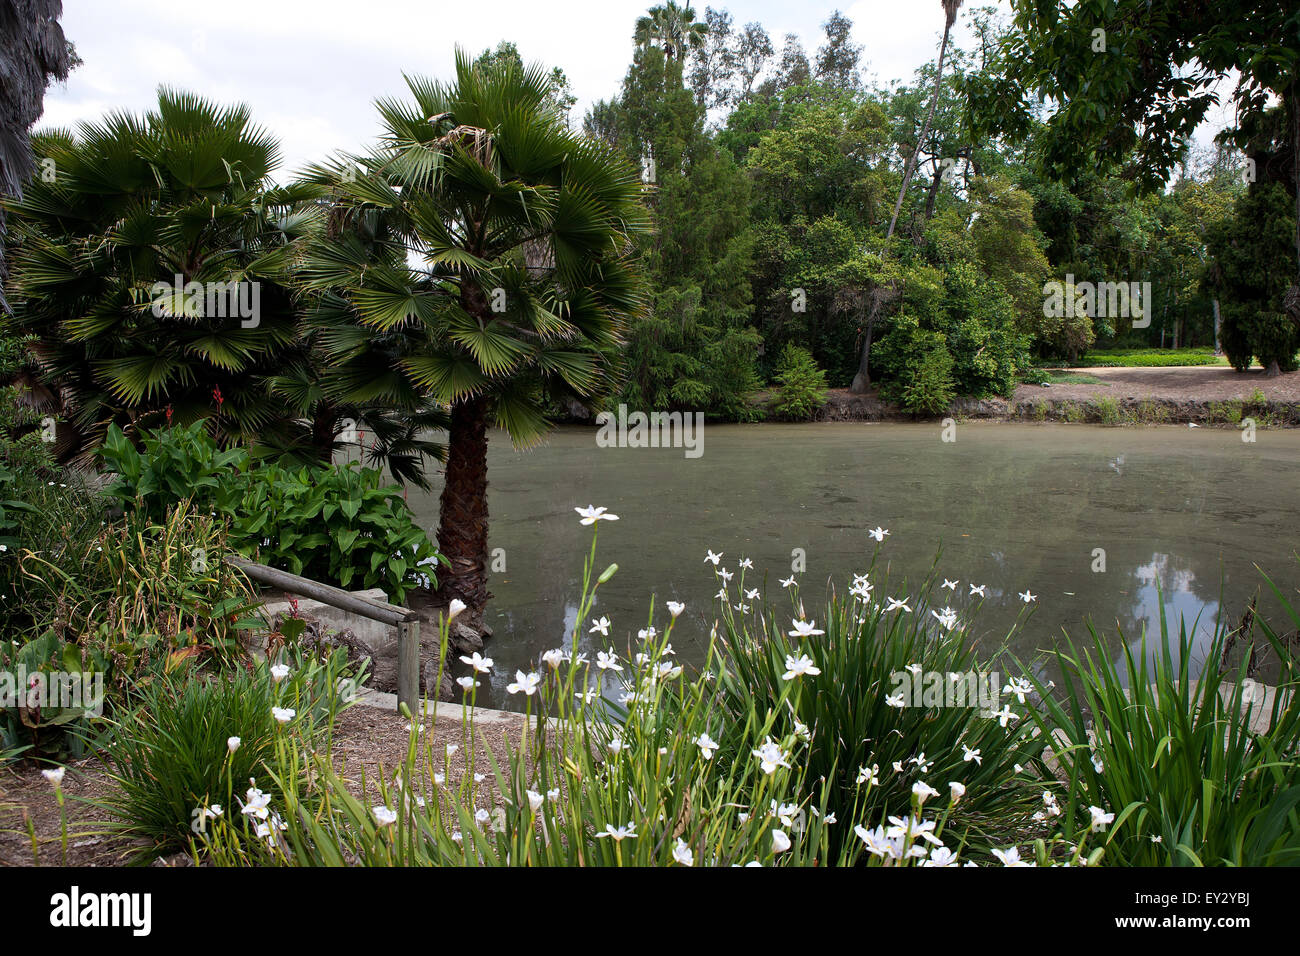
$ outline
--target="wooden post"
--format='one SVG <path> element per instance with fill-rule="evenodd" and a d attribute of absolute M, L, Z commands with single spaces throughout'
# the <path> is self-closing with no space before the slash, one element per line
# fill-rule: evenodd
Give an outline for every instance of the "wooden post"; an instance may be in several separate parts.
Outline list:
<path fill-rule="evenodd" d="M 415 618 L 398 624 L 398 707 L 405 703 L 413 718 L 418 718 L 419 686 L 419 619 Z"/>

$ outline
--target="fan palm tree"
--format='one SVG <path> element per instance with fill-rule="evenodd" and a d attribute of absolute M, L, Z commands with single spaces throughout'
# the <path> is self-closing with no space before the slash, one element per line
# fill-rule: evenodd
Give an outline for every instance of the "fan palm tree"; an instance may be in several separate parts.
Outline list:
<path fill-rule="evenodd" d="M 193 95 L 162 89 L 156 110 L 142 117 L 114 113 L 99 124 L 82 124 L 76 135 L 60 130 L 33 138 L 37 152 L 55 175 L 35 177 L 20 200 L 10 203 L 15 244 L 11 331 L 35 337 L 31 347 L 44 379 L 62 398 L 62 411 L 77 434 L 72 450 L 84 457 L 97 449 L 109 425 L 160 424 L 166 417 L 184 425 L 203 417 L 219 442 L 249 444 L 258 454 L 302 460 L 328 460 L 340 432 L 358 427 L 377 437 L 370 457 L 388 461 L 395 477 L 419 479 L 419 457 L 438 450 L 413 434 L 420 424 L 383 407 L 341 404 L 326 399 L 319 387 L 319 357 L 298 336 L 298 304 L 287 278 L 302 241 L 325 224 L 320 189 L 305 182 L 280 189 L 269 178 L 279 161 L 275 139 L 252 124 L 246 106 L 222 108 Z M 209 300 L 206 290 L 243 283 L 244 304 L 256 310 L 233 315 L 230 301 Z"/>
<path fill-rule="evenodd" d="M 307 319 L 309 338 L 331 359 L 321 387 L 339 401 L 379 401 L 398 408 L 430 400 L 445 408 L 449 419 L 444 488 L 440 503 L 438 546 L 451 564 L 440 576 L 439 600 L 461 599 L 477 613 L 487 602 L 487 453 L 489 424 L 503 427 L 518 447 L 538 441 L 547 432 L 550 403 L 575 397 L 591 400 L 612 390 L 620 373 L 618 351 L 626 324 L 644 309 L 643 279 L 633 242 L 649 228 L 638 170 L 609 146 L 569 131 L 550 98 L 550 73 L 504 60 L 477 67 L 458 49 L 453 83 L 407 77 L 412 100 L 377 102 L 384 130 L 377 150 L 365 157 L 349 157 L 309 170 L 310 180 L 335 190 L 330 228 L 308 248 L 300 278 L 316 302 Z"/>
<path fill-rule="evenodd" d="M 647 15 L 638 19 L 634 34 L 634 40 L 640 47 L 657 43 L 663 48 L 666 57 L 670 60 L 682 57 L 688 49 L 697 49 L 703 45 L 708 35 L 707 23 L 697 21 L 695 12 L 689 3 L 682 7 L 672 0 L 665 4 L 651 8 Z"/>
<path fill-rule="evenodd" d="M 283 418 L 265 383 L 295 336 L 294 305 L 283 277 L 297 240 L 308 232 L 320 214 L 298 205 L 311 194 L 307 188 L 275 189 L 267 179 L 277 160 L 275 140 L 252 125 L 245 107 L 221 108 L 191 95 L 162 89 L 156 110 L 142 117 L 117 113 L 98 124 L 82 123 L 76 135 L 60 130 L 34 137 L 33 146 L 55 175 L 35 177 L 21 199 L 9 204 L 16 241 L 12 294 L 14 331 L 36 336 L 32 349 L 46 377 L 62 391 L 65 412 L 93 448 L 110 423 L 126 424 L 160 415 L 169 407 L 181 423 L 211 416 L 214 430 L 225 441 L 253 439 Z M 255 319 L 207 316 L 207 296 L 159 295 L 157 283 L 173 286 L 179 283 L 258 283 Z"/>

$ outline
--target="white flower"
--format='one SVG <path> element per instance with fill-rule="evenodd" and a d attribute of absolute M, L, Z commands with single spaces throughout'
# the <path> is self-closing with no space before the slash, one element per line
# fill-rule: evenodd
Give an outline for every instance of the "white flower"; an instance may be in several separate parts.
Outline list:
<path fill-rule="evenodd" d="M 797 659 L 790 655 L 786 655 L 786 671 L 783 676 L 783 680 L 790 680 L 803 675 L 816 676 L 822 672 L 807 655 L 802 655 Z"/>
<path fill-rule="evenodd" d="M 911 599 L 905 596 L 902 600 L 891 597 L 887 598 L 888 606 L 884 609 L 888 612 L 900 609 L 910 612 L 913 611 L 907 602 Z"/>
<path fill-rule="evenodd" d="M 789 768 L 788 756 L 769 736 L 761 747 L 751 752 L 759 761 L 763 772 L 770 775 L 779 767 Z"/>
<path fill-rule="evenodd" d="M 954 591 L 958 588 L 959 581 L 955 580 L 950 580 L 945 578 L 941 587 Z"/>
<path fill-rule="evenodd" d="M 879 785 L 879 769 L 878 765 L 874 765 L 870 768 L 864 767 L 860 768 L 856 781 L 858 785 L 867 784 L 874 786 Z"/>
<path fill-rule="evenodd" d="M 889 531 L 878 526 L 874 529 L 868 531 L 868 535 L 873 538 L 878 542 L 883 542 L 884 537 L 890 534 Z"/>
<path fill-rule="evenodd" d="M 607 745 L 607 747 L 612 754 L 617 755 L 625 748 L 625 742 L 620 738 L 613 738 Z"/>
<path fill-rule="evenodd" d="M 541 794 L 530 790 L 526 790 L 526 794 L 531 811 L 535 813 L 542 807 L 545 801 L 545 797 Z"/>
<path fill-rule="evenodd" d="M 270 795 L 266 794 L 255 787 L 251 787 L 247 790 L 243 808 L 241 812 L 245 815 L 256 817 L 265 820 L 269 813 Z"/>
<path fill-rule="evenodd" d="M 938 795 L 938 791 L 931 787 L 923 781 L 918 781 L 913 784 L 912 789 L 913 795 L 917 797 L 918 806 L 923 805 L 925 801 L 930 797 Z"/>
<path fill-rule="evenodd" d="M 972 583 L 970 586 L 970 591 L 968 596 L 977 594 L 984 598 L 985 594 L 986 585 L 976 585 Z"/>
<path fill-rule="evenodd" d="M 605 507 L 598 507 L 588 506 L 586 509 L 575 507 L 575 510 L 582 518 L 580 525 L 591 525 L 600 520 L 614 521 L 619 520 L 618 516 L 613 514 L 609 513 Z"/>
<path fill-rule="evenodd" d="M 952 867 L 958 864 L 957 857 L 949 848 L 940 846 L 931 851 L 927 859 L 921 861 L 918 866 L 927 867 Z"/>
<path fill-rule="evenodd" d="M 950 792 L 950 800 L 953 805 L 957 804 L 966 792 L 966 788 L 961 782 L 949 782 Z"/>
<path fill-rule="evenodd" d="M 710 550 L 706 549 L 707 551 L 705 561 L 711 563 L 716 567 L 717 567 L 724 553 L 715 553 Z"/>
<path fill-rule="evenodd" d="M 548 790 L 546 795 L 548 800 L 552 802 L 558 802 L 561 795 L 561 791 L 560 788 L 554 788 L 549 790 Z"/>
<path fill-rule="evenodd" d="M 1103 773 L 1104 765 L 1102 759 L 1099 754 L 1094 754 L 1092 758 L 1092 763 L 1094 768 L 1097 773 Z"/>
<path fill-rule="evenodd" d="M 472 656 L 460 655 L 460 660 L 473 668 L 475 672 L 482 673 L 488 673 L 491 669 L 493 665 L 493 659 L 481 656 L 479 652 L 473 652 Z"/>
<path fill-rule="evenodd" d="M 657 629 L 652 626 L 647 628 L 638 630 L 638 639 L 643 640 L 652 640 L 657 637 Z"/>
<path fill-rule="evenodd" d="M 674 847 L 672 857 L 677 864 L 688 867 L 693 866 L 693 852 L 689 845 L 679 837 Z"/>
<path fill-rule="evenodd" d="M 738 566 L 743 569 L 752 569 L 753 565 L 752 560 L 748 558 L 743 558 L 739 561 Z"/>
<path fill-rule="evenodd" d="M 772 833 L 773 849 L 774 854 L 780 854 L 790 849 L 791 843 L 789 836 L 783 831 L 779 829 L 773 829 Z"/>
<path fill-rule="evenodd" d="M 616 671 L 622 671 L 622 667 L 618 664 L 616 654 L 612 651 L 609 652 L 601 651 L 597 653 L 597 667 L 603 670 L 608 669 Z"/>
<path fill-rule="evenodd" d="M 447 622 L 449 623 L 457 617 L 461 613 L 467 609 L 467 604 L 462 600 L 458 598 L 453 598 L 449 605 L 447 615 Z"/>
<path fill-rule="evenodd" d="M 787 633 L 792 637 L 802 637 L 824 635 L 824 630 L 815 628 L 815 621 L 809 622 L 801 620 L 792 620 L 793 630 Z"/>
<path fill-rule="evenodd" d="M 228 751 L 232 754 L 238 750 L 242 742 L 240 737 L 232 736 L 227 739 Z"/>
<path fill-rule="evenodd" d="M 1036 596 L 1027 590 L 1024 592 L 1019 592 L 1019 596 L 1022 600 L 1026 604 L 1036 600 Z"/>
<path fill-rule="evenodd" d="M 962 744 L 963 756 L 963 761 L 968 762 L 974 760 L 978 765 L 982 765 L 982 759 L 980 749 L 973 750 Z"/>
<path fill-rule="evenodd" d="M 795 578 L 793 574 L 789 578 L 780 580 L 781 588 L 788 588 L 795 585 Z"/>
<path fill-rule="evenodd" d="M 1026 678 L 1011 677 L 1007 685 L 1003 688 L 1003 692 L 1014 694 L 1017 698 L 1019 703 L 1023 704 L 1027 694 L 1032 693 L 1033 689 L 1033 685 Z"/>
<path fill-rule="evenodd" d="M 1034 864 L 1020 860 L 1019 851 L 1017 847 L 1013 847 L 1007 850 L 992 849 L 992 854 L 1006 867 L 1028 867 Z"/>
<path fill-rule="evenodd" d="M 615 827 L 613 824 L 607 824 L 604 832 L 599 832 L 595 834 L 597 838 L 603 838 L 608 837 L 612 838 L 617 842 L 630 838 L 636 838 L 635 827 L 635 822 L 633 821 L 624 826 Z"/>
<path fill-rule="evenodd" d="M 513 695 L 522 692 L 531 697 L 538 688 L 541 677 L 538 673 L 525 674 L 517 669 L 516 674 L 516 681 L 507 686 L 507 692 Z"/>
<path fill-rule="evenodd" d="M 1090 831 L 1093 832 L 1104 831 L 1113 822 L 1115 817 L 1114 813 L 1107 813 L 1102 808 L 1095 806 L 1089 806 L 1089 812 L 1091 816 Z"/>
<path fill-rule="evenodd" d="M 717 749 L 719 749 L 719 744 L 706 732 L 702 732 L 693 742 L 700 748 L 702 758 L 709 761 Z"/>
<path fill-rule="evenodd" d="M 60 767 L 53 769 L 46 769 L 41 771 L 42 776 L 56 789 L 60 789 L 66 772 L 66 767 Z"/>
<path fill-rule="evenodd" d="M 683 611 L 685 607 L 684 603 L 672 601 L 667 601 L 666 605 L 670 615 L 674 618 L 678 617 Z"/>
<path fill-rule="evenodd" d="M 377 822 L 381 826 L 389 826 L 395 823 L 397 819 L 397 813 L 393 810 L 383 805 L 377 805 L 372 808 L 372 812 Z"/>
<path fill-rule="evenodd" d="M 754 589 L 746 589 L 745 594 L 745 598 L 748 600 L 756 600 L 760 598 L 760 591 L 756 588 Z"/>
<path fill-rule="evenodd" d="M 723 568 L 714 573 L 723 580 L 724 584 L 729 583 L 730 579 L 734 576 L 733 573 L 724 568 Z"/>
<path fill-rule="evenodd" d="M 541 661 L 553 669 L 558 669 L 565 658 L 564 652 L 559 649 L 552 649 L 543 653 L 541 657 Z"/>
<path fill-rule="evenodd" d="M 465 676 L 457 678 L 456 683 L 461 686 L 464 692 L 467 693 L 480 686 L 480 682 L 469 676 Z"/>
<path fill-rule="evenodd" d="M 742 613 L 747 613 L 750 609 L 750 605 L 742 603 L 734 604 L 734 609 Z"/>
<path fill-rule="evenodd" d="M 490 821 L 491 815 L 489 811 L 483 808 L 478 808 L 475 813 L 475 822 L 481 827 Z"/>
<path fill-rule="evenodd" d="M 611 622 L 607 616 L 603 616 L 599 619 L 591 622 L 592 625 L 588 632 L 591 633 L 599 631 L 603 636 L 608 636 L 608 632 Z"/>
<path fill-rule="evenodd" d="M 1010 721 L 1017 720 L 1018 716 L 1011 710 L 1009 705 L 1004 705 L 1002 709 L 993 713 L 990 717 L 998 719 L 1000 726 L 1005 728 Z"/>
<path fill-rule="evenodd" d="M 289 708 L 272 707 L 272 712 L 275 720 L 282 724 L 289 723 L 296 715 L 296 710 Z"/>
<path fill-rule="evenodd" d="M 270 667 L 270 673 L 273 679 L 277 683 L 287 677 L 290 671 L 288 665 L 282 664 L 278 664 Z"/>
<path fill-rule="evenodd" d="M 901 709 L 907 707 L 902 690 L 895 694 L 886 696 L 885 701 L 887 706 Z"/>
<path fill-rule="evenodd" d="M 932 614 L 946 630 L 952 630 L 956 625 L 958 620 L 956 612 L 951 607 L 944 607 L 941 612 L 931 611 Z"/>
<path fill-rule="evenodd" d="M 720 590 L 714 595 L 715 599 L 726 601 L 728 597 L 725 588 Z"/>

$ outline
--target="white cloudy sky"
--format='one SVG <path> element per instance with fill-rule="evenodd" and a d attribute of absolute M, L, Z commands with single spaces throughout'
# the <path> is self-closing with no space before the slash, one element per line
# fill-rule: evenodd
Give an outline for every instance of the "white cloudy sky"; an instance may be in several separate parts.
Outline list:
<path fill-rule="evenodd" d="M 402 71 L 448 77 L 457 44 L 475 53 L 506 39 L 516 43 L 524 58 L 563 67 L 579 100 L 574 116 L 580 118 L 590 102 L 615 94 L 632 56 L 631 30 L 653 0 L 582 0 L 575 2 L 523 0 L 208 0 L 64 0 L 63 26 L 85 63 L 67 81 L 48 90 L 42 125 L 69 126 L 121 109 L 139 112 L 149 108 L 160 83 L 184 88 L 218 100 L 249 103 L 256 120 L 279 136 L 285 161 L 281 175 L 338 150 L 360 151 L 377 133 L 373 99 L 403 92 Z M 870 0 L 791 3 L 787 0 L 736 0 L 713 4 L 730 10 L 736 23 L 761 21 L 779 49 L 785 33 L 798 34 L 810 56 L 823 39 L 821 25 L 836 8 L 850 16 L 869 71 L 881 81 L 910 78 L 917 67 L 935 56 L 943 21 L 938 0 Z M 956 42 L 967 37 L 962 18 Z M 702 17 L 705 3 L 694 4 Z"/>

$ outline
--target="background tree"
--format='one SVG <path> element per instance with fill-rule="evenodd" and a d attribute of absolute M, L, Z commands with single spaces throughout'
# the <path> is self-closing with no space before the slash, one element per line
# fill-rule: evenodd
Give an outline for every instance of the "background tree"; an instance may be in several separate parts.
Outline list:
<path fill-rule="evenodd" d="M 334 188 L 333 227 L 308 250 L 303 267 L 303 285 L 317 299 L 307 324 L 331 362 L 322 384 L 326 394 L 344 401 L 379 400 L 399 408 L 425 397 L 449 409 L 445 484 L 440 502 L 438 544 L 451 566 L 440 576 L 439 600 L 462 599 L 479 616 L 488 598 L 487 428 L 491 423 L 503 427 L 517 445 L 533 444 L 545 434 L 553 402 L 575 396 L 593 401 L 617 385 L 620 348 L 629 324 L 645 310 L 643 281 L 635 247 L 648 227 L 637 168 L 604 143 L 571 133 L 553 105 L 550 73 L 539 66 L 522 68 L 506 57 L 477 67 L 459 50 L 453 83 L 408 78 L 411 100 L 378 102 L 384 132 L 375 152 L 355 160 L 361 171 L 350 176 L 347 161 L 311 170 L 312 181 Z"/>
<path fill-rule="evenodd" d="M 307 186 L 276 187 L 269 178 L 279 161 L 276 140 L 253 124 L 246 106 L 220 107 L 192 95 L 162 89 L 156 109 L 141 117 L 115 113 L 100 124 L 83 123 L 75 134 L 59 130 L 34 138 L 37 154 L 54 175 L 34 177 L 22 199 L 10 203 L 15 241 L 12 331 L 33 337 L 31 348 L 46 381 L 61 395 L 66 416 L 80 434 L 83 453 L 96 449 L 109 424 L 161 423 L 166 413 L 182 425 L 206 417 L 212 434 L 224 443 L 241 442 L 314 459 L 329 456 L 338 422 L 349 411 L 308 404 L 293 411 L 271 384 L 304 357 L 296 340 L 296 307 L 287 272 L 299 244 L 320 222 L 316 190 Z M 248 317 L 207 298 L 206 283 L 256 286 L 256 311 Z M 177 275 L 182 286 L 200 282 L 205 291 L 157 294 L 155 282 L 173 288 Z"/>
<path fill-rule="evenodd" d="M 1259 150 L 1261 139 L 1256 135 L 1274 96 L 1282 102 L 1276 121 L 1283 135 L 1263 139 L 1278 145 L 1250 154 L 1257 178 L 1268 167 L 1293 200 L 1292 280 L 1275 306 L 1300 327 L 1300 104 L 1300 7 L 1285 0 L 1190 5 L 1176 0 L 1122 0 L 1109 4 L 1048 5 L 1034 0 L 1014 0 L 1016 32 L 1009 38 L 1008 79 L 997 107 L 1006 128 L 1024 127 L 1031 97 L 1044 96 L 1056 105 L 1043 131 L 1043 164 L 1054 172 L 1103 163 L 1119 166 L 1135 188 L 1150 191 L 1163 187 L 1209 108 L 1217 101 L 1215 87 L 1230 76 L 1237 76 L 1233 95 L 1237 124 L 1220 133 L 1222 140 Z"/>
<path fill-rule="evenodd" d="M 18 197 L 34 165 L 28 132 L 42 114 L 44 93 L 51 80 L 65 80 L 77 61 L 72 45 L 66 41 L 58 20 L 62 13 L 61 0 L 0 0 L 0 196 Z M 7 270 L 2 243 L 0 243 L 0 283 L 7 277 Z M 0 285 L 0 312 L 9 309 L 3 289 Z M 4 211 L 0 207 L 0 241 L 5 231 Z"/>
<path fill-rule="evenodd" d="M 648 14 L 638 20 L 634 33 L 634 40 L 638 46 L 658 45 L 668 60 L 682 61 L 690 50 L 697 49 L 705 43 L 709 30 L 708 24 L 696 20 L 696 13 L 689 3 L 682 7 L 672 0 L 665 4 L 651 8 Z"/>

